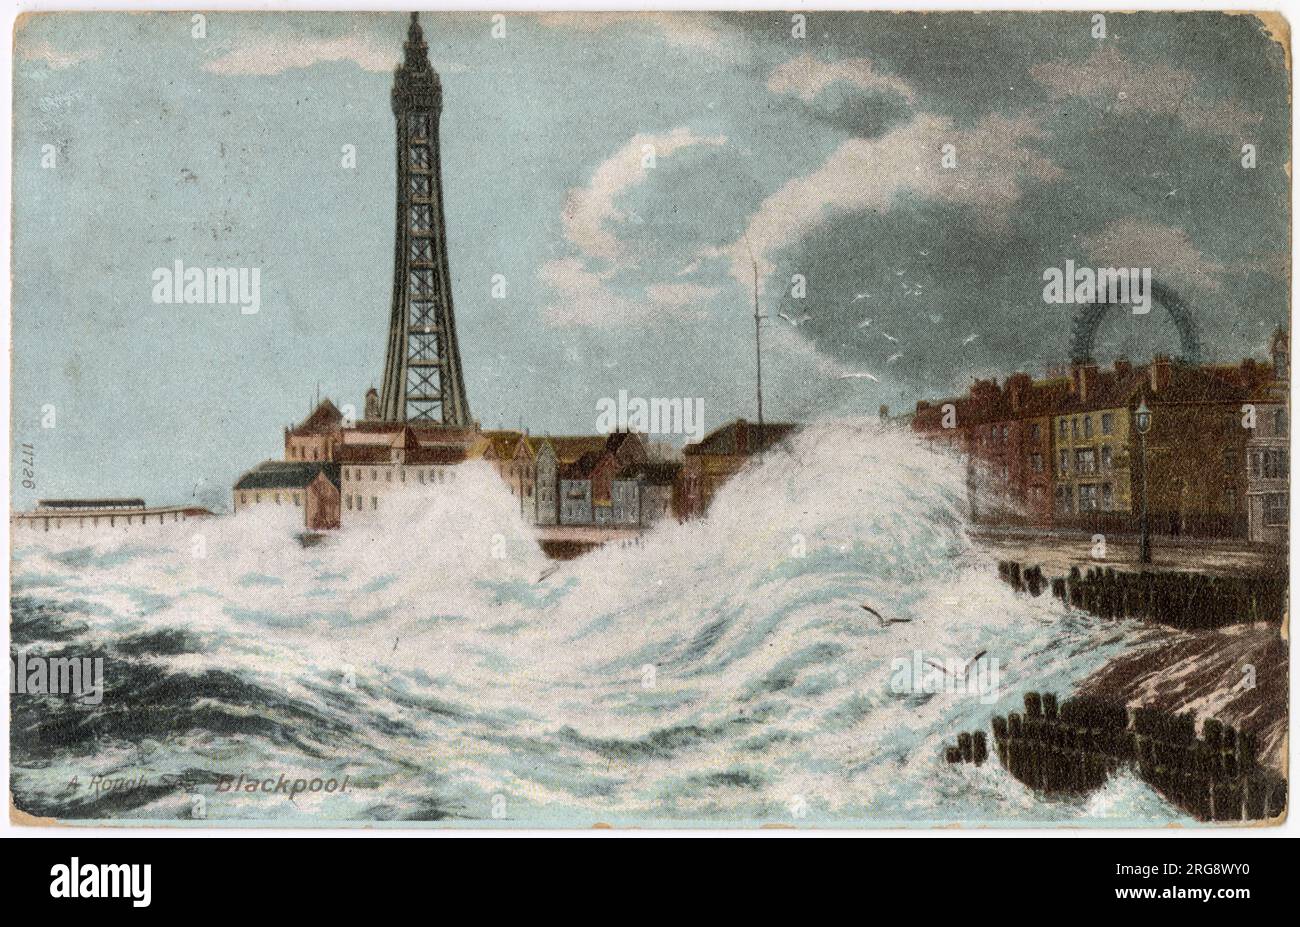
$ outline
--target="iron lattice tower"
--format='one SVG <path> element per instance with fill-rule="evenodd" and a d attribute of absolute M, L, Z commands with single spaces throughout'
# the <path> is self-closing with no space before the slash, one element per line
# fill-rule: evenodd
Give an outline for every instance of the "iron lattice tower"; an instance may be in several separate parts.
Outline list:
<path fill-rule="evenodd" d="M 396 123 L 397 207 L 392 309 L 380 408 L 381 419 L 465 427 L 471 424 L 455 328 L 447 251 L 438 135 L 443 93 L 439 76 L 431 66 L 417 14 L 412 13 L 402 64 L 396 68 L 391 100 Z"/>

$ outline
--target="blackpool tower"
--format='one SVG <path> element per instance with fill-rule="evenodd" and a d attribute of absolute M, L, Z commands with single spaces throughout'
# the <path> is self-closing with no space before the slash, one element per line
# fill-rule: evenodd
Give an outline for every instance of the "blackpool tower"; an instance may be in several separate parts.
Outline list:
<path fill-rule="evenodd" d="M 390 327 L 379 414 L 383 420 L 467 428 L 471 423 L 456 334 L 447 251 L 439 145 L 439 127 L 442 99 L 441 81 L 431 64 L 417 14 L 411 14 L 403 61 L 396 69 L 391 101 L 396 123 L 397 176 L 395 261 Z"/>

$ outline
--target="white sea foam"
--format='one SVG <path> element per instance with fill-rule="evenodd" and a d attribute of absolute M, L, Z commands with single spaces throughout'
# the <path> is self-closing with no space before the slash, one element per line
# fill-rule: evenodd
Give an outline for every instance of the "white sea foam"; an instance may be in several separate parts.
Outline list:
<path fill-rule="evenodd" d="M 469 465 L 435 497 L 411 492 L 348 524 L 314 548 L 297 544 L 295 511 L 260 511 L 130 535 L 16 538 L 15 595 L 71 607 L 88 643 L 166 629 L 185 629 L 199 642 L 186 653 L 146 657 L 175 674 L 229 673 L 289 705 L 252 706 L 271 715 L 309 708 L 299 744 L 237 731 L 167 731 L 136 764 L 152 769 L 353 776 L 346 795 L 301 798 L 206 793 L 208 819 L 461 818 L 552 824 L 786 821 L 813 823 L 1140 821 L 1164 804 L 1154 801 L 1043 802 L 992 763 L 979 768 L 943 764 L 943 744 L 1014 707 L 1028 688 L 1062 693 L 1124 646 L 1115 628 L 1069 616 L 1050 599 L 1018 597 L 997 580 L 989 559 L 967 535 L 961 465 L 900 432 L 857 420 L 813 425 L 726 484 L 705 521 L 661 525 L 639 547 L 599 549 L 540 578 L 551 565 L 517 515 L 517 503 L 487 465 Z M 891 692 L 891 664 L 919 652 L 938 660 L 967 659 L 983 649 L 998 663 L 1001 699 Z M 44 772 L 18 765 L 20 786 L 42 794 L 70 771 L 110 772 L 60 754 Z M 185 796 L 167 794 L 129 810 L 133 817 L 173 817 L 184 812 Z M 115 692 L 110 664 L 106 699 L 131 703 L 131 691 Z M 860 604 L 905 621 L 882 627 Z M 104 755 L 103 766 L 123 769 L 123 758 Z M 206 555 L 193 556 L 198 533 Z"/>

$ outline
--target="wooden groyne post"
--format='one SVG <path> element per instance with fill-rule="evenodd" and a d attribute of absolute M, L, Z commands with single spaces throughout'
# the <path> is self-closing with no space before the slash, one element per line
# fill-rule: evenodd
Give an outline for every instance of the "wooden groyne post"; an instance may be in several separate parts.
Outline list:
<path fill-rule="evenodd" d="M 1270 820 L 1284 813 L 1287 797 L 1286 779 L 1258 765 L 1256 738 L 1210 718 L 1205 721 L 1201 738 L 1196 736 L 1193 716 L 1143 707 L 1130 713 L 1124 706 L 1091 697 L 1076 697 L 1059 704 L 1053 693 L 1026 692 L 1023 711 L 992 718 L 992 728 L 998 760 L 1009 773 L 1028 786 L 1047 795 L 1087 793 L 1101 786 L 1121 768 L 1129 768 L 1167 799 L 1202 821 Z M 983 763 L 983 731 L 959 734 L 957 746 L 945 749 L 947 762 Z"/>
<path fill-rule="evenodd" d="M 1185 629 L 1210 629 L 1241 622 L 1280 622 L 1285 608 L 1288 581 L 1285 573 L 1236 576 L 1219 576 L 1190 572 L 1124 571 L 1109 567 L 1071 568 L 1067 576 L 1045 579 L 1039 566 L 1027 568 L 1015 561 L 1001 561 L 998 565 L 999 576 L 1017 591 L 1036 596 L 1049 587 L 1053 596 L 1070 606 L 1104 619 L 1137 619 L 1153 621 Z"/>

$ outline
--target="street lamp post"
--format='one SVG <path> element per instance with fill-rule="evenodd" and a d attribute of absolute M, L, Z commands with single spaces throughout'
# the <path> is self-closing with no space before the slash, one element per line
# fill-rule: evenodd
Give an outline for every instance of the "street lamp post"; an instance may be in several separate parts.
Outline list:
<path fill-rule="evenodd" d="M 1143 398 L 1135 414 L 1135 422 L 1140 440 L 1140 451 L 1142 475 L 1142 508 L 1141 519 L 1140 564 L 1151 564 L 1150 536 L 1148 512 L 1148 485 L 1146 443 L 1146 435 L 1150 430 L 1152 422 L 1152 415 Z"/>

